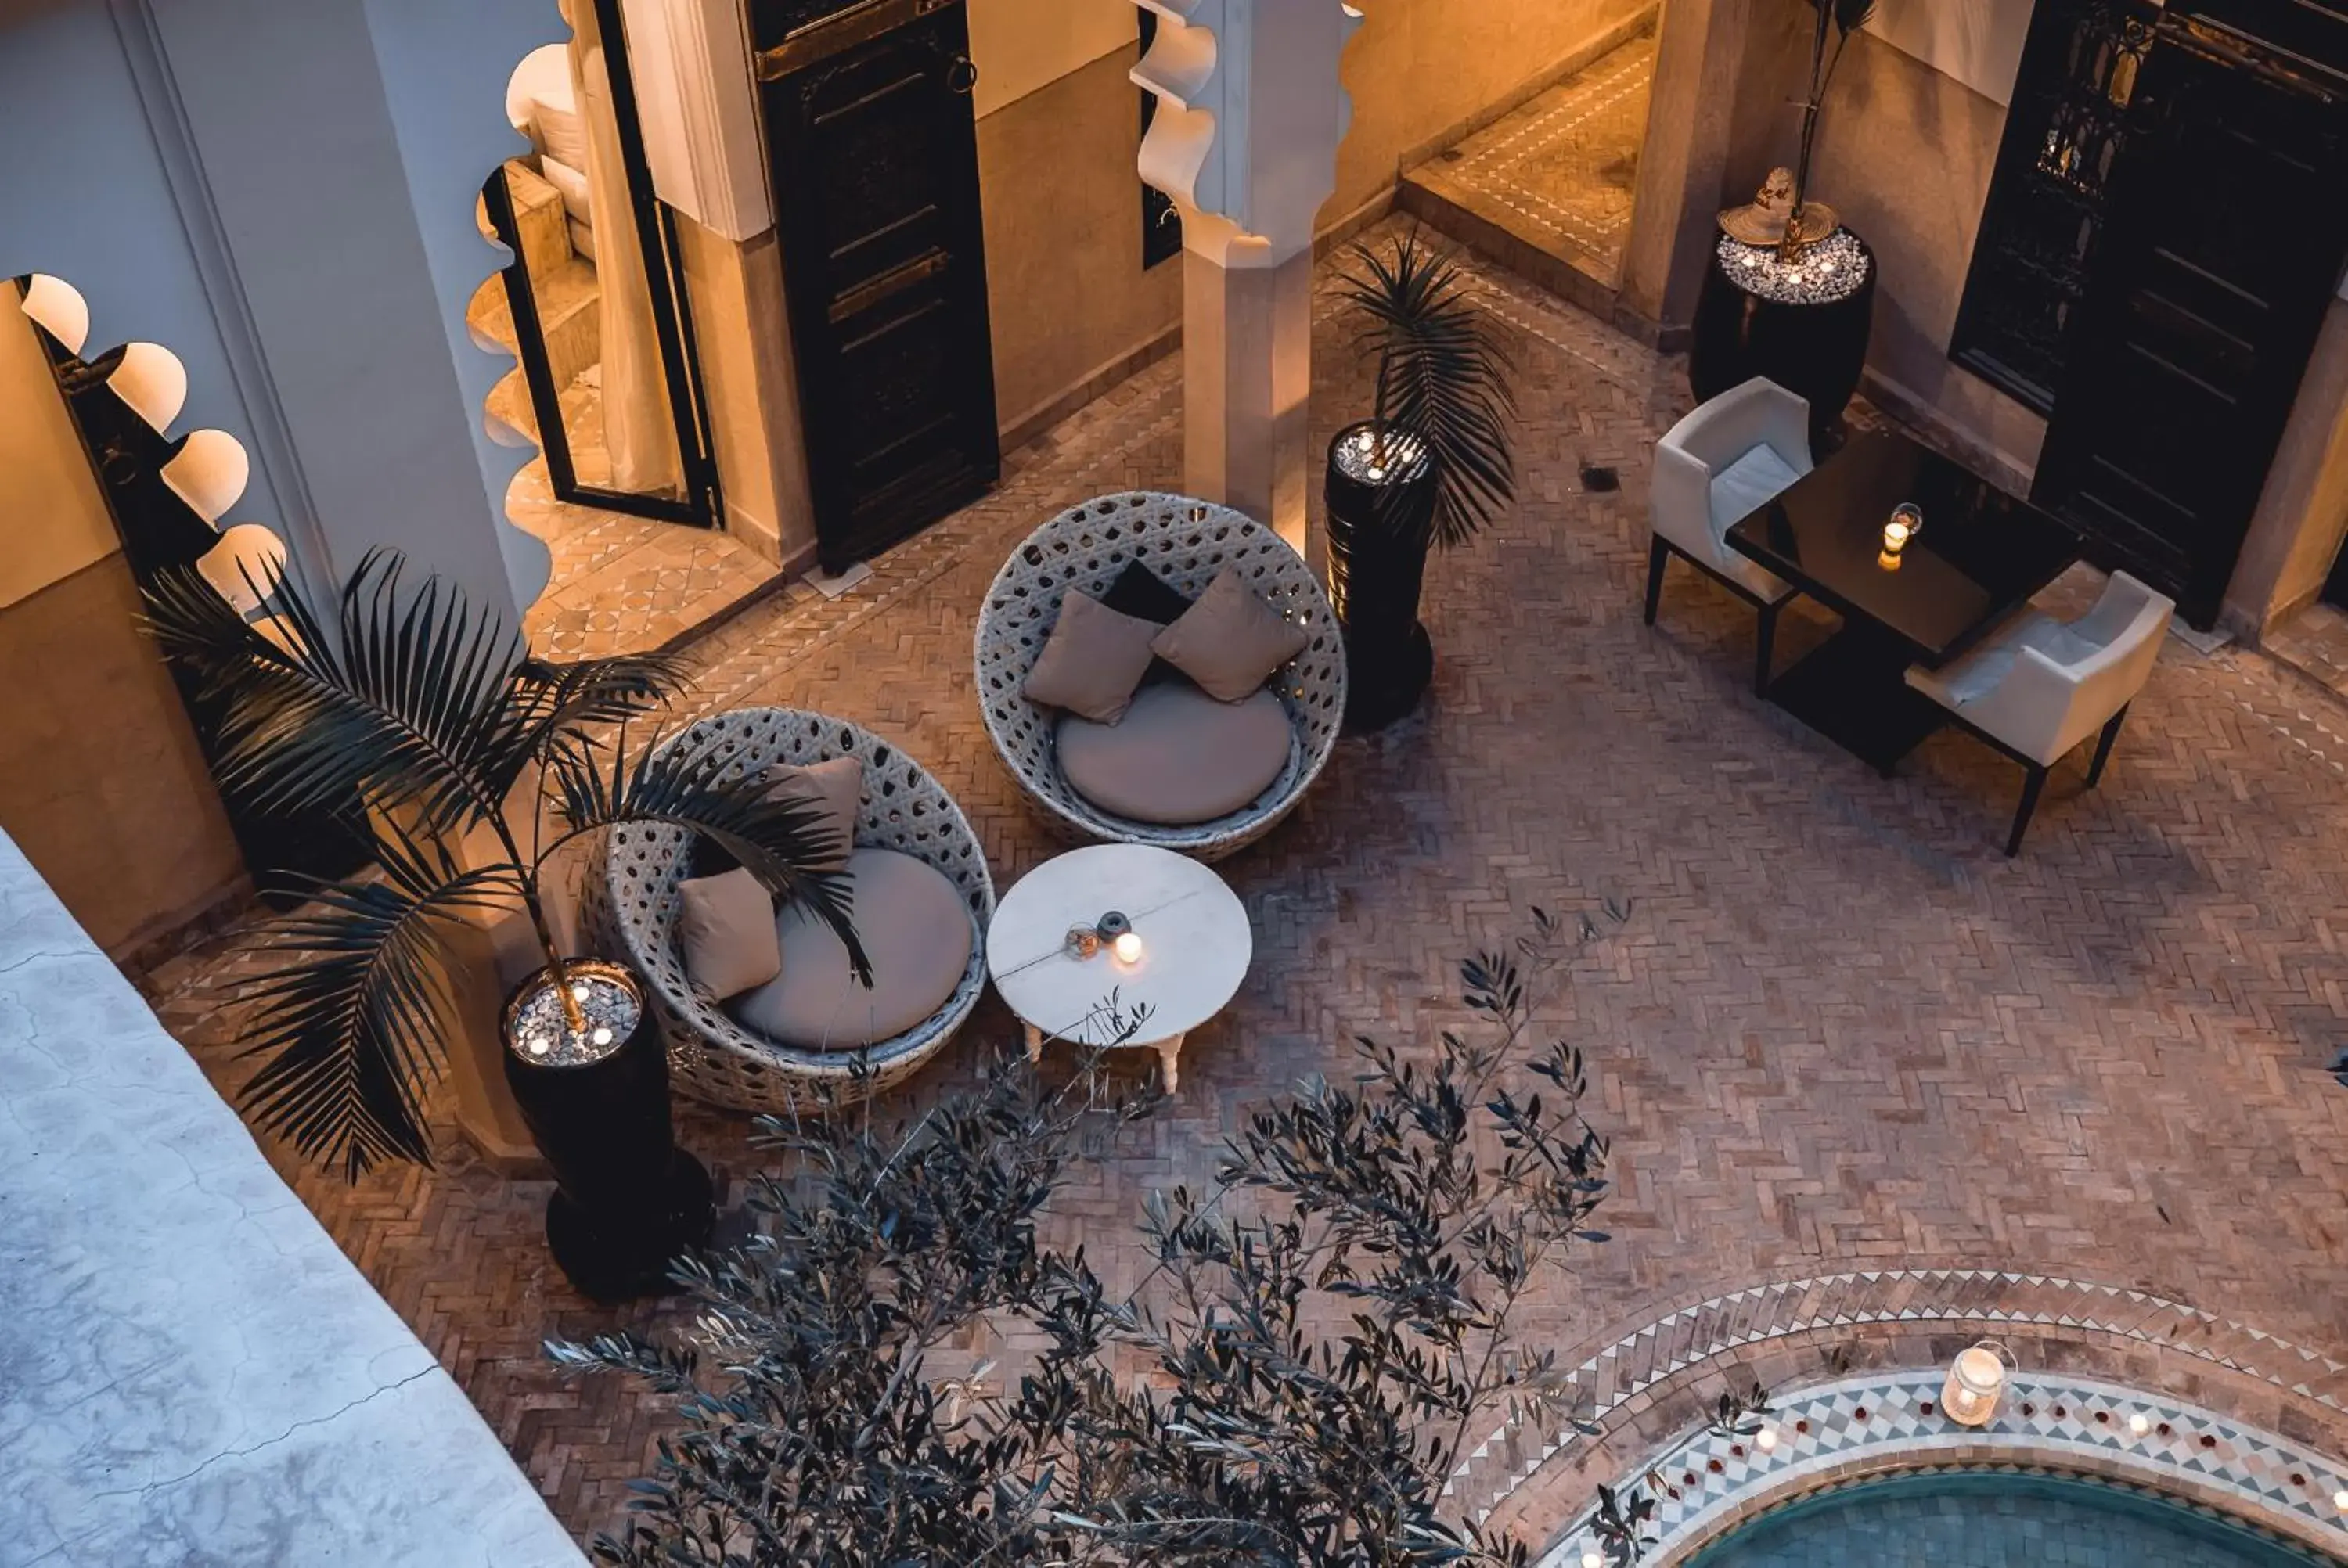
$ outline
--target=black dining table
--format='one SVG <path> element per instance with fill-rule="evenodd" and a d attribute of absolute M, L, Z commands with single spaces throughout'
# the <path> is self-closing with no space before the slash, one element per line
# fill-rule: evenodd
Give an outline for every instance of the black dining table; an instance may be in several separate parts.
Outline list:
<path fill-rule="evenodd" d="M 2080 536 L 2061 521 L 1895 430 L 1859 433 L 1782 493 L 1728 528 L 1728 545 L 1841 616 L 1841 629 L 1772 681 L 1769 699 L 1885 774 L 1947 720 L 1946 710 L 1905 684 L 1911 663 L 1936 669 L 1962 657 L 2079 558 Z M 1903 502 L 1921 509 L 1923 528 L 1896 556 L 1884 551 L 1884 526 Z"/>

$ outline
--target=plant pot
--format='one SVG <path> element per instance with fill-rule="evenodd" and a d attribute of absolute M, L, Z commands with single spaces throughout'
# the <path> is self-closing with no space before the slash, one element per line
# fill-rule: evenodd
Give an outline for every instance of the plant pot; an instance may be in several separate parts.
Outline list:
<path fill-rule="evenodd" d="M 1348 692 L 1344 728 L 1354 733 L 1381 730 L 1412 712 L 1431 681 L 1434 659 L 1430 640 L 1417 615 L 1428 543 L 1425 532 L 1406 534 L 1389 526 L 1391 516 L 1422 515 L 1436 484 L 1432 467 L 1418 452 L 1378 448 L 1376 423 L 1364 420 L 1339 432 L 1329 447 L 1324 487 L 1332 597 L 1346 651 Z"/>
<path fill-rule="evenodd" d="M 1821 456 L 1837 443 L 1844 413 L 1860 381 L 1869 345 L 1878 270 L 1873 254 L 1855 233 L 1843 229 L 1863 261 L 1855 283 L 1847 273 L 1830 287 L 1802 287 L 1776 276 L 1776 251 L 1716 237 L 1695 313 L 1687 363 L 1691 389 L 1703 403 L 1759 374 L 1804 397 L 1808 405 L 1813 449 Z"/>
<path fill-rule="evenodd" d="M 664 1042 L 641 984 L 621 965 L 583 958 L 565 966 L 573 987 L 587 987 L 592 1031 L 583 1039 L 561 1027 L 543 968 L 515 988 L 501 1014 L 504 1069 L 513 1097 L 558 1183 L 545 1221 L 549 1245 L 562 1272 L 582 1293 L 602 1302 L 666 1293 L 672 1259 L 707 1244 L 716 1220 L 711 1176 L 698 1160 L 675 1145 L 671 1120 L 668 1071 Z"/>

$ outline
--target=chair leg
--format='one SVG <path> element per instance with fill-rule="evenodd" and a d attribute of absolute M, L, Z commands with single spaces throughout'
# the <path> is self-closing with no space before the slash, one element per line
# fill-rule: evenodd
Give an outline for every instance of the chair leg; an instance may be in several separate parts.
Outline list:
<path fill-rule="evenodd" d="M 1656 620 L 1666 567 L 1672 548 L 1662 537 L 1654 537 L 1651 542 L 1650 563 L 1645 593 L 1644 623 L 1652 627 Z"/>
<path fill-rule="evenodd" d="M 1760 605 L 1757 617 L 1755 682 L 1755 694 L 1759 697 L 1766 696 L 1773 671 L 1774 639 L 1781 603 Z"/>
<path fill-rule="evenodd" d="M 2045 765 L 2034 764 L 2029 765 L 2018 809 L 2013 823 L 2005 851 L 2008 857 L 2016 856 L 2040 798 L 2049 770 Z"/>
<path fill-rule="evenodd" d="M 2103 728 L 2086 778 L 2087 786 L 2091 788 L 2096 785 L 2105 768 L 2127 712 L 2127 705 L 2124 704 Z"/>

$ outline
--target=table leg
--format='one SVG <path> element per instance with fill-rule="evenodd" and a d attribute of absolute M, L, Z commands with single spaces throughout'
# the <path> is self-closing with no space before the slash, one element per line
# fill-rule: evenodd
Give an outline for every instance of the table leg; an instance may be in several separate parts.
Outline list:
<path fill-rule="evenodd" d="M 1044 1037 L 1042 1030 L 1036 1026 L 1031 1023 L 1024 1025 L 1026 1053 L 1031 1063 L 1039 1062 L 1043 1050 Z"/>
<path fill-rule="evenodd" d="M 1166 1094 L 1172 1095 L 1179 1091 L 1179 1053 L 1184 1039 L 1183 1034 L 1176 1034 L 1159 1042 L 1157 1047 L 1161 1061 L 1161 1079 Z"/>

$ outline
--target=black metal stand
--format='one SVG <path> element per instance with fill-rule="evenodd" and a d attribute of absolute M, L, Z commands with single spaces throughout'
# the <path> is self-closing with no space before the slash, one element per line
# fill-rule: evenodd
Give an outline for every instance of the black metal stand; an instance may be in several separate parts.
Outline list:
<path fill-rule="evenodd" d="M 1889 778 L 1900 761 L 1950 720 L 1947 711 L 1905 683 L 1905 671 L 1914 656 L 1905 644 L 1861 621 L 1847 621 L 1843 630 L 1796 662 L 1768 685 L 1768 699 Z"/>
<path fill-rule="evenodd" d="M 713 1184 L 705 1166 L 675 1144 L 671 1121 L 667 1064 L 661 1034 L 647 1000 L 636 1029 L 621 1047 L 590 1063 L 551 1066 L 530 1061 L 513 1050 L 510 1026 L 503 1057 L 509 1085 L 539 1147 L 553 1169 L 558 1185 L 546 1214 L 548 1244 L 563 1273 L 584 1296 L 609 1303 L 672 1290 L 668 1266 L 678 1255 L 707 1245 L 715 1222 Z M 514 992 L 516 999 L 544 983 L 535 975 Z"/>
<path fill-rule="evenodd" d="M 1416 616 L 1428 546 L 1425 538 L 1399 536 L 1386 522 L 1392 516 L 1413 515 L 1412 502 L 1426 496 L 1396 497 L 1397 491 L 1431 490 L 1434 477 L 1425 464 L 1397 464 L 1404 472 L 1375 481 L 1348 473 L 1337 456 L 1342 446 L 1375 426 L 1365 421 L 1342 430 L 1332 442 L 1324 485 L 1333 596 L 1346 647 L 1348 692 L 1344 727 L 1347 733 L 1370 733 L 1385 727 L 1412 712 L 1432 680 L 1434 659 L 1431 639 Z"/>

